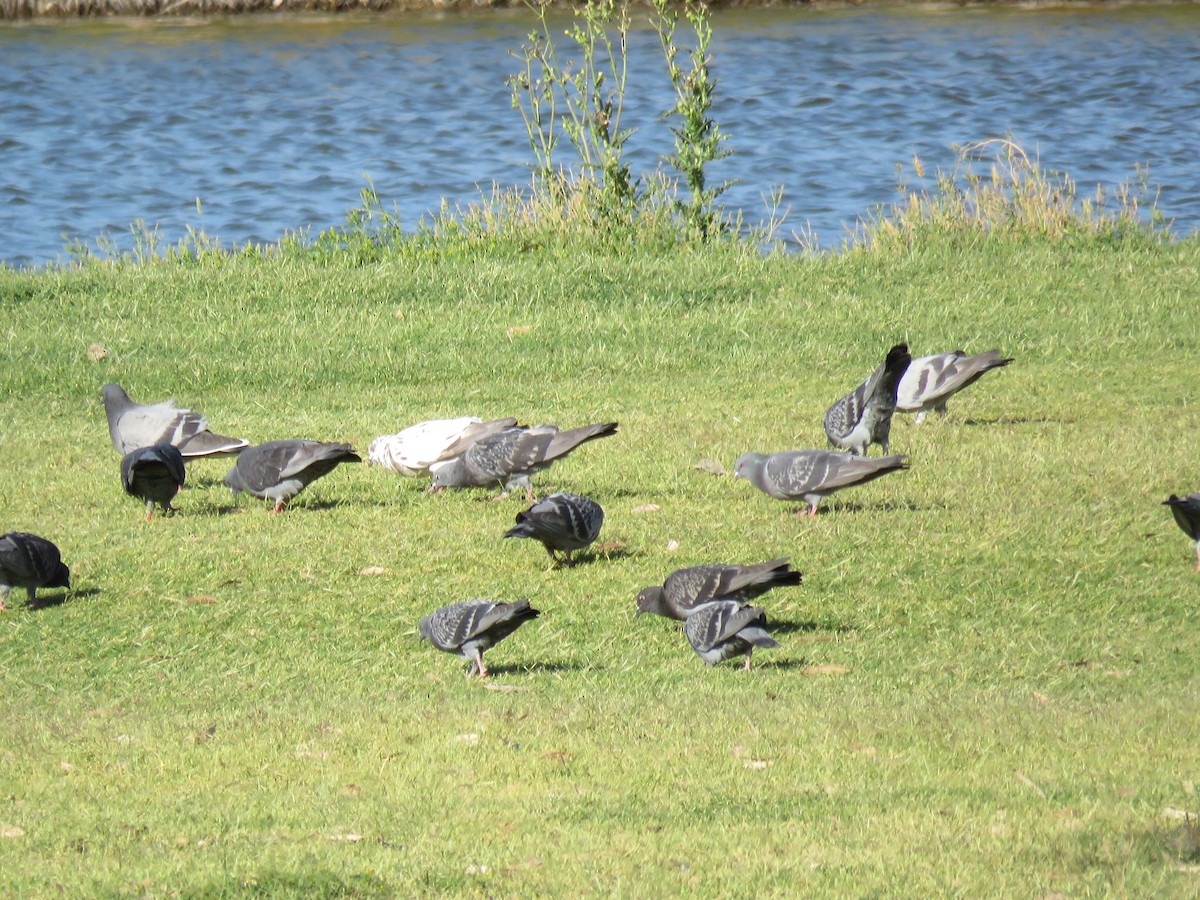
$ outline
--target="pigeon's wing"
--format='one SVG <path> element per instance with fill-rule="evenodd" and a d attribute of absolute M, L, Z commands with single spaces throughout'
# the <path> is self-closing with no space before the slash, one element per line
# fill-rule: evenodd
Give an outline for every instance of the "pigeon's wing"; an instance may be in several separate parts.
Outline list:
<path fill-rule="evenodd" d="M 721 589 L 727 585 L 736 573 L 737 567 L 721 564 L 704 564 L 677 570 L 668 576 L 663 585 L 664 596 L 669 606 L 677 610 L 685 611 L 724 594 Z"/>
<path fill-rule="evenodd" d="M 483 422 L 477 419 L 466 427 L 442 448 L 437 457 L 430 462 L 437 462 L 447 460 L 465 453 L 467 449 L 478 441 L 508 429 L 520 429 L 516 418 L 501 418 Z"/>
<path fill-rule="evenodd" d="M 989 370 L 1011 364 L 1012 358 L 1004 358 L 998 349 L 967 357 L 962 350 L 922 357 L 913 361 L 900 381 L 897 404 L 897 408 L 903 411 L 913 411 L 925 407 L 934 407 L 975 382 Z"/>
<path fill-rule="evenodd" d="M 546 449 L 555 433 L 538 429 L 524 429 L 512 428 L 503 430 L 473 443 L 463 455 L 466 473 L 471 483 L 477 486 L 486 486 L 503 482 L 512 474 L 531 470 L 544 460 Z"/>
<path fill-rule="evenodd" d="M 603 510 L 594 500 L 574 494 L 559 492 L 546 497 L 532 505 L 529 509 L 517 514 L 516 520 L 517 524 L 505 533 L 505 537 L 534 537 L 555 548 L 564 550 L 582 548 L 595 540 L 603 523 Z"/>
<path fill-rule="evenodd" d="M 762 609 L 727 600 L 706 604 L 688 616 L 684 628 L 686 636 L 697 651 L 704 652 L 739 636 L 751 643 L 760 646 L 778 646 L 765 632 L 765 614 Z"/>
<path fill-rule="evenodd" d="M 170 443 L 176 445 L 208 429 L 205 416 L 185 408 L 178 408 L 170 400 L 151 405 L 132 405 L 120 415 L 118 423 L 123 453 L 161 443 Z"/>
<path fill-rule="evenodd" d="M 823 423 L 827 434 L 831 439 L 844 437 L 850 433 L 861 419 L 866 403 L 883 371 L 881 365 L 875 372 L 853 390 L 830 406 L 826 412 Z"/>
<path fill-rule="evenodd" d="M 0 536 L 0 570 L 7 575 L 6 581 L 19 586 L 42 583 L 51 578 L 61 562 L 60 552 L 55 544 L 36 535 L 22 532 L 11 532 Z"/>
<path fill-rule="evenodd" d="M 291 453 L 282 458 L 278 478 L 287 478 L 307 476 L 312 480 L 326 474 L 342 462 L 359 462 L 362 458 L 354 453 L 351 444 L 314 441 L 296 441 L 291 443 L 295 445 Z"/>
<path fill-rule="evenodd" d="M 1174 517 L 1180 528 L 1194 541 L 1200 541 L 1200 493 L 1196 493 L 1183 498 L 1172 495 L 1163 503 L 1170 506 Z"/>
<path fill-rule="evenodd" d="M 481 423 L 479 417 L 467 416 L 451 419 L 429 420 L 412 425 L 395 434 L 381 436 L 374 439 L 367 448 L 370 461 L 409 477 L 420 475 L 441 458 L 447 449 L 461 439 L 468 431 Z"/>
<path fill-rule="evenodd" d="M 127 493 L 148 498 L 170 498 L 185 483 L 186 472 L 181 451 L 169 444 L 159 444 L 136 450 L 123 457 L 121 465 L 122 484 Z"/>

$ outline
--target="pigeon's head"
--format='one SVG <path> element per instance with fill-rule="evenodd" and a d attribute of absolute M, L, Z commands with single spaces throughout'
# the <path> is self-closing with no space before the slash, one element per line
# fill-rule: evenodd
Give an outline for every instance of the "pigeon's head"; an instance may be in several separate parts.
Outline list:
<path fill-rule="evenodd" d="M 232 493 L 236 495 L 240 492 L 246 490 L 246 487 L 241 473 L 235 464 L 229 471 L 224 478 L 224 484 L 231 489 Z"/>
<path fill-rule="evenodd" d="M 762 454 L 752 452 L 744 454 L 737 459 L 733 468 L 733 479 L 744 478 L 753 482 L 752 474 L 760 469 L 765 458 Z"/>
<path fill-rule="evenodd" d="M 50 579 L 44 583 L 43 587 L 61 587 L 70 588 L 70 572 L 69 567 L 60 561 Z"/>
<path fill-rule="evenodd" d="M 106 408 L 120 408 L 130 404 L 131 400 L 125 390 L 115 383 L 108 383 L 103 385 L 100 391 L 100 395 Z"/>
<path fill-rule="evenodd" d="M 640 591 L 636 598 L 637 610 L 636 617 L 646 613 L 655 614 L 661 614 L 663 595 L 663 590 L 661 586 L 647 587 Z"/>
<path fill-rule="evenodd" d="M 431 484 L 427 491 L 429 493 L 439 493 L 444 491 L 449 487 L 457 487 L 462 486 L 463 482 L 461 475 L 462 469 L 462 457 L 458 457 L 453 460 L 446 461 L 435 469 L 431 466 Z"/>
<path fill-rule="evenodd" d="M 432 642 L 432 615 L 421 618 L 418 629 L 420 638 Z"/>

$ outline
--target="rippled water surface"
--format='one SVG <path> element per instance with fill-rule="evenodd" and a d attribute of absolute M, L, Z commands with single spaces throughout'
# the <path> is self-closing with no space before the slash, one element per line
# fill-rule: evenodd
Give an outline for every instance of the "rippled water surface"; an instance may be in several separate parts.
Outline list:
<path fill-rule="evenodd" d="M 141 219 L 167 241 L 179 240 L 189 225 L 229 243 L 273 241 L 286 231 L 340 224 L 370 178 L 386 208 L 396 208 L 407 227 L 441 202 L 468 203 L 490 184 L 525 184 L 532 153 L 505 83 L 532 19 L 520 12 L 492 11 L 465 16 L 424 14 L 334 18 L 268 17 L 206 21 L 41 23 L 0 26 L 0 259 L 19 266 L 67 259 L 66 243 L 109 234 L 128 248 L 130 224 Z M 714 168 L 714 178 L 738 180 L 723 200 L 755 221 L 768 215 L 763 196 L 782 185 L 790 213 L 785 231 L 810 225 L 824 247 L 836 246 L 859 215 L 896 197 L 897 167 L 918 154 L 928 170 L 953 167 L 955 145 L 1010 133 L 1049 169 L 1069 172 L 1087 193 L 1093 185 L 1136 181 L 1135 166 L 1149 166 L 1149 181 L 1161 188 L 1159 207 L 1182 233 L 1200 226 L 1200 11 L 1192 5 L 1056 10 L 969 9 L 731 10 L 714 14 L 714 55 L 720 96 L 714 115 L 728 133 L 734 155 Z M 637 171 L 653 169 L 671 141 L 658 115 L 672 102 L 654 32 L 639 31 L 632 40 L 626 124 L 638 128 L 628 148 Z"/>

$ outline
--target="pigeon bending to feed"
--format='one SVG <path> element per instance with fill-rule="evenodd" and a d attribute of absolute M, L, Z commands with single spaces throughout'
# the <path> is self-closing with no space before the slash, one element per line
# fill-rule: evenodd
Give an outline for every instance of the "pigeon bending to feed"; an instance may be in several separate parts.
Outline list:
<path fill-rule="evenodd" d="M 151 405 L 141 405 L 133 402 L 125 391 L 114 382 L 102 386 L 101 392 L 113 445 L 123 455 L 140 448 L 166 443 L 176 446 L 186 459 L 208 456 L 235 455 L 250 445 L 247 440 L 229 437 L 211 432 L 204 416 L 188 409 L 178 408 L 170 400 Z"/>
<path fill-rule="evenodd" d="M 880 443 L 884 456 L 888 454 L 891 419 L 896 406 L 898 384 L 911 361 L 906 344 L 901 343 L 892 347 L 883 363 L 853 391 L 836 402 L 827 410 L 824 419 L 824 427 L 831 445 L 865 456 L 871 443 Z"/>
<path fill-rule="evenodd" d="M 1197 571 L 1200 571 L 1200 493 L 1195 493 L 1181 499 L 1173 493 L 1162 505 L 1169 505 L 1176 521 L 1179 526 L 1194 542 L 1197 555 Z"/>
<path fill-rule="evenodd" d="M 604 512 L 600 505 L 589 498 L 566 492 L 559 492 L 544 498 L 516 516 L 516 524 L 505 532 L 504 537 L 532 538 L 541 542 L 555 564 L 573 565 L 572 553 L 593 543 L 598 537 L 604 518 Z M 561 561 L 556 552 L 564 553 Z"/>
<path fill-rule="evenodd" d="M 779 646 L 766 630 L 766 618 L 764 610 L 734 600 L 720 599 L 698 607 L 687 616 L 683 630 L 696 653 L 710 666 L 727 659 L 745 655 L 745 670 L 751 669 L 751 655 L 754 647 L 775 647 Z"/>
<path fill-rule="evenodd" d="M 900 412 L 917 412 L 916 423 L 920 424 L 931 409 L 943 416 L 946 412 L 946 404 L 950 397 L 969 386 L 990 370 L 1008 365 L 1014 359 L 1002 357 L 999 350 L 994 349 L 969 357 L 961 350 L 921 357 L 913 360 L 900 380 L 897 395 L 896 410 Z"/>
<path fill-rule="evenodd" d="M 288 502 L 315 480 L 329 473 L 341 462 L 361 462 L 349 443 L 329 443 L 312 440 L 279 440 L 265 443 L 248 448 L 240 454 L 235 465 L 225 476 L 224 482 L 235 494 L 244 490 L 254 496 L 275 501 L 274 514 L 282 511 Z"/>
<path fill-rule="evenodd" d="M 424 617 L 419 624 L 419 635 L 441 650 L 459 654 L 469 662 L 468 677 L 476 673 L 483 679 L 488 672 L 483 661 L 483 653 L 512 633 L 524 623 L 539 616 L 539 611 L 531 607 L 529 600 L 524 599 L 511 603 L 497 603 L 489 600 L 475 599 L 443 607 Z"/>
<path fill-rule="evenodd" d="M 524 488 L 529 503 L 536 501 L 530 481 L 533 474 L 549 467 L 551 463 L 585 442 L 615 434 L 619 425 L 614 422 L 590 425 L 563 431 L 552 425 L 507 428 L 477 440 L 447 465 L 433 473 L 430 492 L 438 492 L 447 488 L 503 486 L 502 498 L 517 486 Z"/>
<path fill-rule="evenodd" d="M 461 453 L 479 438 L 518 424 L 516 418 L 503 418 L 484 422 L 478 417 L 470 417 L 424 421 L 408 427 L 398 433 L 375 438 L 368 447 L 368 457 L 370 461 L 407 477 L 420 476 L 447 464 L 443 461 Z"/>
<path fill-rule="evenodd" d="M 6 602 L 12 587 L 24 587 L 27 591 L 29 604 L 34 605 L 36 601 L 36 588 L 41 587 L 63 587 L 70 588 L 68 567 L 62 563 L 60 552 L 55 544 L 37 535 L 21 532 L 10 532 L 0 537 L 0 612 L 4 612 Z"/>
<path fill-rule="evenodd" d="M 164 443 L 134 450 L 123 457 L 120 468 L 122 484 L 127 494 L 142 498 L 146 502 L 147 521 L 151 521 L 155 505 L 160 505 L 164 514 L 172 513 L 171 501 L 180 490 L 185 482 L 185 468 L 182 454 L 175 446 Z"/>
<path fill-rule="evenodd" d="M 871 458 L 824 450 L 800 450 L 772 454 L 746 453 L 736 460 L 733 477 L 746 479 L 770 496 L 784 500 L 803 500 L 809 504 L 808 515 L 814 516 L 823 497 L 840 489 L 865 483 L 893 471 L 907 468 L 907 457 L 900 455 Z"/>
<path fill-rule="evenodd" d="M 684 621 L 694 608 L 719 598 L 724 598 L 747 602 L 778 586 L 800 585 L 803 573 L 791 569 L 787 557 L 752 565 L 720 564 L 707 564 L 678 570 L 669 575 L 661 586 L 645 587 L 637 596 L 637 616 L 646 613 L 655 614 Z"/>

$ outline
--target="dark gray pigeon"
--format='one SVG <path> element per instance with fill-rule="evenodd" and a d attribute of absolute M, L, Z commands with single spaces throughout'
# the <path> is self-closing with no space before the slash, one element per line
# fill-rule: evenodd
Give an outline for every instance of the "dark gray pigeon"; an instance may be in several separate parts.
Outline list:
<path fill-rule="evenodd" d="M 1200 493 L 1195 493 L 1181 499 L 1173 493 L 1162 505 L 1169 505 L 1176 521 L 1179 526 L 1194 542 L 1197 556 L 1197 571 L 1200 571 Z"/>
<path fill-rule="evenodd" d="M 572 553 L 593 543 L 598 537 L 604 518 L 604 512 L 600 505 L 589 498 L 560 491 L 544 498 L 516 516 L 516 524 L 505 532 L 504 537 L 532 538 L 541 542 L 555 564 L 573 565 Z M 564 555 L 559 559 L 558 552 Z"/>
<path fill-rule="evenodd" d="M 35 605 L 37 587 L 70 587 L 68 567 L 62 563 L 60 552 L 55 544 L 37 535 L 21 532 L 10 532 L 0 537 L 0 612 L 4 612 L 7 599 L 12 587 L 24 587 L 27 591 L 29 605 Z"/>
<path fill-rule="evenodd" d="M 670 574 L 661 586 L 645 587 L 637 596 L 637 615 L 648 613 L 683 621 L 695 607 L 719 598 L 725 598 L 747 602 L 778 586 L 800 585 L 803 573 L 792 570 L 786 557 L 762 563 L 750 565 L 724 564 L 707 564 L 678 570 Z"/>
<path fill-rule="evenodd" d="M 186 475 L 183 457 L 180 451 L 172 445 L 164 443 L 138 449 L 126 454 L 122 459 L 120 468 L 122 484 L 126 493 L 144 499 L 147 511 L 146 519 L 150 522 L 156 504 L 161 507 L 164 514 L 173 512 L 171 501 L 184 485 Z"/>
<path fill-rule="evenodd" d="M 775 647 L 779 646 L 766 630 L 765 610 L 732 600 L 721 599 L 704 604 L 694 609 L 685 619 L 684 632 L 696 653 L 710 666 L 727 659 L 745 655 L 744 669 L 750 670 L 753 647 Z"/>
<path fill-rule="evenodd" d="M 553 425 L 508 428 L 481 438 L 473 443 L 461 454 L 433 473 L 430 492 L 438 492 L 450 487 L 503 487 L 502 498 L 516 487 L 524 487 L 528 503 L 536 502 L 530 480 L 533 474 L 549 467 L 551 463 L 588 441 L 617 433 L 618 423 L 603 423 L 562 431 Z"/>
<path fill-rule="evenodd" d="M 224 482 L 235 493 L 246 491 L 254 496 L 275 501 L 274 514 L 282 511 L 288 502 L 315 480 L 327 474 L 343 462 L 361 462 L 361 457 L 356 454 L 349 443 L 329 443 L 313 440 L 282 440 L 263 443 L 244 450 L 239 456 L 235 465 L 225 476 Z"/>
<path fill-rule="evenodd" d="M 488 600 L 474 599 L 441 608 L 421 619 L 419 626 L 419 635 L 441 650 L 459 654 L 469 662 L 468 677 L 476 673 L 482 678 L 486 677 L 487 670 L 483 660 L 483 653 L 512 633 L 524 623 L 539 616 L 539 611 L 531 607 L 528 600 L 524 599 L 511 603 L 498 603 Z"/>
<path fill-rule="evenodd" d="M 888 454 L 890 426 L 896 403 L 898 385 L 911 360 L 906 344 L 900 343 L 892 347 L 883 363 L 853 391 L 836 402 L 827 410 L 824 419 L 824 427 L 831 445 L 865 456 L 871 443 L 881 444 L 884 455 Z"/>
<path fill-rule="evenodd" d="M 133 402 L 125 391 L 116 383 L 107 383 L 101 390 L 113 446 L 123 455 L 144 447 L 167 443 L 177 447 L 186 459 L 237 454 L 250 444 L 247 440 L 233 438 L 211 432 L 204 416 L 188 409 L 178 408 L 170 400 L 151 405 L 143 405 Z"/>
<path fill-rule="evenodd" d="M 781 500 L 803 500 L 809 504 L 808 515 L 814 516 L 823 497 L 840 489 L 866 483 L 890 472 L 907 468 L 906 457 L 897 455 L 874 458 L 824 450 L 800 450 L 771 454 L 747 453 L 738 458 L 734 467 L 734 478 L 744 478 L 769 495 Z"/>
<path fill-rule="evenodd" d="M 1002 357 L 999 350 L 994 349 L 970 357 L 960 350 L 913 359 L 898 384 L 896 410 L 900 412 L 917 412 L 916 423 L 921 424 L 928 411 L 935 410 L 941 415 L 946 414 L 946 403 L 953 395 L 971 385 L 990 370 L 1008 365 L 1014 359 Z"/>

